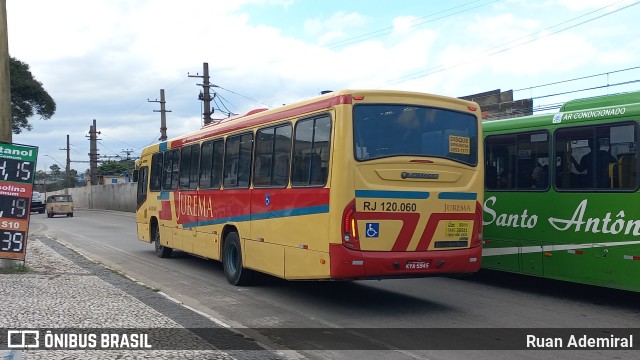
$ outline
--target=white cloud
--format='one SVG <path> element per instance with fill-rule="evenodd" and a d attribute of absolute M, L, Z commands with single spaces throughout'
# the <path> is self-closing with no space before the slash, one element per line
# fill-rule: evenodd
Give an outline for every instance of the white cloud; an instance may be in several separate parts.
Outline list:
<path fill-rule="evenodd" d="M 340 11 L 335 13 L 331 17 L 324 19 L 318 18 L 308 19 L 304 21 L 304 27 L 306 34 L 317 38 L 319 44 L 325 44 L 329 45 L 333 41 L 352 37 L 360 35 L 351 31 L 362 29 L 368 23 L 368 19 L 361 14 L 357 13 Z"/>

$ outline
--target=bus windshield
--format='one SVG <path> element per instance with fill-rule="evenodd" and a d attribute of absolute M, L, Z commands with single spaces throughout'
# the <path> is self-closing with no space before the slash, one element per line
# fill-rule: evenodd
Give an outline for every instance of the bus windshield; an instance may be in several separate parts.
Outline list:
<path fill-rule="evenodd" d="M 478 121 L 474 115 L 455 111 L 436 108 L 411 105 L 383 104 L 364 104 L 355 106 L 353 111 L 355 156 L 356 160 L 363 161 L 392 156 L 414 156 L 437 157 L 449 159 L 473 166 L 477 165 L 477 153 L 476 149 L 478 129 Z"/>

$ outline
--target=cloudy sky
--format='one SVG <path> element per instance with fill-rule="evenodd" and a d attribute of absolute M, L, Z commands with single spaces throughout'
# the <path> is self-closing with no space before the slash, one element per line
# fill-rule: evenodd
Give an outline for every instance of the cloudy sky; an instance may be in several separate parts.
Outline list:
<path fill-rule="evenodd" d="M 94 118 L 101 133 L 98 145 L 100 156 L 137 156 L 142 148 L 157 141 L 160 135 L 160 104 L 147 101 L 159 99 L 160 89 L 165 89 L 169 138 L 198 129 L 202 123 L 202 104 L 198 99 L 202 79 L 187 76 L 202 74 L 203 63 L 208 62 L 211 82 L 217 86 L 214 119 L 227 116 L 223 112 L 243 113 L 262 106 L 271 108 L 317 95 L 320 91 L 348 88 L 396 89 L 426 92 L 458 97 L 496 89 L 514 90 L 514 98 L 534 98 L 534 106 L 542 108 L 574 98 L 640 90 L 640 38 L 638 30 L 639 1 L 627 0 L 404 0 L 400 1 L 288 0 L 7 0 L 9 54 L 30 65 L 31 71 L 57 103 L 57 112 L 50 120 L 30 119 L 34 130 L 13 136 L 13 142 L 40 146 L 38 169 L 43 170 L 56 162 L 65 164 L 66 134 L 70 135 L 72 168 L 83 172 L 88 166 L 88 132 Z"/>

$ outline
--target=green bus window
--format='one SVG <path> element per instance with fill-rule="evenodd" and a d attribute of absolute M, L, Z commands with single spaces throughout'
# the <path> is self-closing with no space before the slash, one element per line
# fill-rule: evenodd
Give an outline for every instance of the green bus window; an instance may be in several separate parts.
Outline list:
<path fill-rule="evenodd" d="M 568 128 L 560 129 L 556 132 L 555 139 L 557 165 L 556 188 L 563 190 L 629 190 L 636 189 L 638 180 L 637 171 L 637 125 L 630 123 L 620 123 L 618 124 Z"/>
<path fill-rule="evenodd" d="M 536 132 L 534 133 L 524 133 L 509 135 L 490 136 L 486 137 L 485 156 L 485 185 L 488 190 L 514 190 L 543 191 L 549 188 L 549 136 L 547 132 Z"/>

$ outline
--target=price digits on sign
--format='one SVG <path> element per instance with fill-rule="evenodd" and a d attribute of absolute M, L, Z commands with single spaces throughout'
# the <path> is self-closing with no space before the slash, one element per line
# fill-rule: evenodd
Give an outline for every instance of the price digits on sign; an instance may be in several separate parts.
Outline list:
<path fill-rule="evenodd" d="M 29 203 L 29 198 L 8 196 L 4 195 L 0 195 L 0 217 L 9 218 L 25 218 L 27 214 Z"/>
<path fill-rule="evenodd" d="M 0 251 L 9 252 L 22 252 L 24 244 L 25 232 L 20 231 L 6 230 L 2 230 L 2 232 L 0 235 Z"/>
<path fill-rule="evenodd" d="M 32 172 L 32 162 L 28 161 L 9 159 L 0 160 L 0 179 L 7 181 L 14 182 L 31 182 Z"/>

